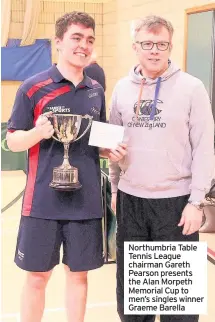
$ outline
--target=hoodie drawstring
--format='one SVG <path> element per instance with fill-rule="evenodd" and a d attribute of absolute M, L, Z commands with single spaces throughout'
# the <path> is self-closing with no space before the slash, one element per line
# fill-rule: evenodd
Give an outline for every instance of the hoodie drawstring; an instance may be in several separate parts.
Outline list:
<path fill-rule="evenodd" d="M 160 76 L 157 81 L 156 86 L 154 100 L 151 110 L 150 116 L 150 120 L 154 120 L 155 112 L 156 114 L 157 101 L 160 89 L 160 86 L 162 78 Z M 137 106 L 136 113 L 136 118 L 139 114 L 140 108 L 141 103 L 140 105 L 143 89 L 145 83 L 145 79 L 142 79 L 141 82 L 140 92 L 139 93 Z"/>
<path fill-rule="evenodd" d="M 150 116 L 150 120 L 154 120 L 154 118 L 156 111 L 157 101 L 159 93 L 161 81 L 161 77 L 159 77 L 156 84 L 155 95 L 154 100 L 151 111 Z"/>
<path fill-rule="evenodd" d="M 140 92 L 139 93 L 137 106 L 136 113 L 136 118 L 139 114 L 140 109 L 140 105 L 143 89 L 143 87 L 145 83 L 145 79 L 142 79 L 141 82 Z"/>

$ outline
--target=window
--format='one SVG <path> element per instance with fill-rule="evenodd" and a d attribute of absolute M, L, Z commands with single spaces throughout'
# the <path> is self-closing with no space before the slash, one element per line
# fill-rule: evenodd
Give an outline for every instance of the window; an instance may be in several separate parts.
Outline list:
<path fill-rule="evenodd" d="M 215 4 L 211 5 L 213 4 L 197 8 L 189 9 L 186 12 L 185 44 L 185 69 L 188 73 L 201 79 L 205 86 L 211 99 L 214 118 L 215 118 Z"/>

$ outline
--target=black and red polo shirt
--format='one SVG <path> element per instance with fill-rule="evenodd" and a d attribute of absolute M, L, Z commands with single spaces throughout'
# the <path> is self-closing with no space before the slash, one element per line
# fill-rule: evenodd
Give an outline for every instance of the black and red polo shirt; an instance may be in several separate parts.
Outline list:
<path fill-rule="evenodd" d="M 71 192 L 56 191 L 48 186 L 52 179 L 53 168 L 62 164 L 63 160 L 63 145 L 52 138 L 47 140 L 43 140 L 28 150 L 28 158 L 27 181 L 23 200 L 22 215 L 48 219 L 75 220 L 98 218 L 102 218 L 99 151 L 97 147 L 93 147 L 88 145 L 90 130 L 79 140 L 71 144 L 69 151 L 70 164 L 79 169 L 79 180 L 82 185 L 82 189 Z M 48 111 L 53 111 L 54 113 L 88 115 L 93 116 L 93 120 L 104 122 L 106 121 L 105 105 L 105 99 L 103 87 L 85 75 L 83 81 L 76 87 L 69 81 L 63 77 L 54 64 L 51 68 L 28 79 L 21 85 L 17 93 L 11 116 L 8 122 L 8 131 L 24 130 L 27 131 L 33 128 L 39 115 Z M 80 134 L 86 128 L 88 120 L 83 120 L 81 125 Z"/>

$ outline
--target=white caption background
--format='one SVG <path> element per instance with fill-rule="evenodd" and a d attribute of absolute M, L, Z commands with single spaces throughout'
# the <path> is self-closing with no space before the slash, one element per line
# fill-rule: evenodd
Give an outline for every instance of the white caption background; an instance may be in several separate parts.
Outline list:
<path fill-rule="evenodd" d="M 152 314 L 170 315 L 207 314 L 207 242 L 124 242 L 124 313 L 133 315 Z"/>

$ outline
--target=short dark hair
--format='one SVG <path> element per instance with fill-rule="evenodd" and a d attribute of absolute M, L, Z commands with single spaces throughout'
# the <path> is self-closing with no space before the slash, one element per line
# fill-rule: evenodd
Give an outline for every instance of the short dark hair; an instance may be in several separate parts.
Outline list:
<path fill-rule="evenodd" d="M 92 28 L 95 33 L 95 22 L 93 18 L 88 14 L 86 12 L 82 12 L 72 11 L 74 12 L 64 14 L 64 15 L 57 19 L 55 26 L 55 36 L 59 38 L 60 39 L 62 39 L 69 26 L 73 24 L 76 25 L 80 24 L 86 27 L 87 28 Z"/>

